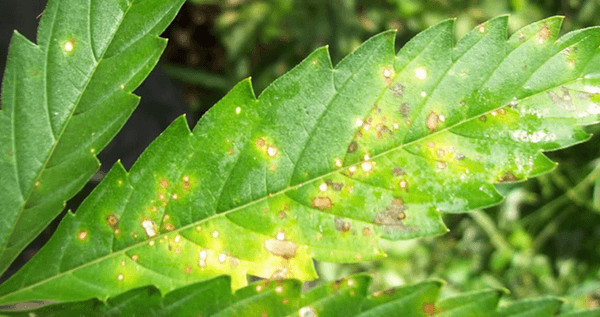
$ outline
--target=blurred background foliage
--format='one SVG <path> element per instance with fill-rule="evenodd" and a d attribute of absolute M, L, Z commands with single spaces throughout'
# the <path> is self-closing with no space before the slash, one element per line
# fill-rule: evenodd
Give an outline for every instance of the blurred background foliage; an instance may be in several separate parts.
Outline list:
<path fill-rule="evenodd" d="M 316 263 L 322 280 L 332 280 L 358 272 L 371 272 L 374 276 L 373 288 L 378 289 L 438 277 L 447 281 L 446 294 L 490 287 L 510 289 L 512 298 L 552 295 L 564 296 L 567 301 L 564 310 L 600 306 L 600 139 L 596 135 L 588 142 L 566 150 L 548 154 L 561 165 L 552 173 L 523 183 L 503 185 L 498 189 L 508 198 L 498 207 L 462 215 L 447 215 L 445 220 L 452 232 L 441 237 L 383 244 L 389 255 L 386 260 L 359 264 Z M 600 0 L 466 0 L 190 0 L 166 34 L 171 40 L 163 59 L 163 69 L 181 84 L 183 98 L 190 111 L 198 117 L 223 96 L 239 80 L 252 75 L 257 94 L 276 78 L 290 69 L 317 47 L 328 45 L 334 64 L 372 35 L 388 29 L 397 29 L 397 49 L 418 32 L 446 18 L 456 18 L 456 37 L 460 37 L 480 23 L 500 14 L 511 14 L 510 33 L 527 24 L 552 15 L 565 15 L 564 32 L 593 25 L 600 25 Z M 592 133 L 600 132 L 599 126 L 589 128 Z"/>

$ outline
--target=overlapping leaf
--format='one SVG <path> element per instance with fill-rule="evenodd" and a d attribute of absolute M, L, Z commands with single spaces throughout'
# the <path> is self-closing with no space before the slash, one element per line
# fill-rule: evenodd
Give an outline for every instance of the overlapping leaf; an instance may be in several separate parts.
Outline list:
<path fill-rule="evenodd" d="M 600 29 L 594 28 L 573 32 L 557 38 L 562 18 L 550 18 L 523 28 L 507 39 L 507 19 L 504 15 L 479 26 L 454 45 L 453 21 L 445 21 L 417 35 L 395 55 L 393 46 L 394 32 L 386 32 L 372 38 L 333 68 L 326 49 L 319 49 L 255 98 L 249 82 L 244 80 L 207 113 L 191 133 L 183 118 L 177 120 L 152 144 L 128 173 L 118 163 L 74 215 L 68 214 L 52 239 L 21 271 L 0 287 L 0 303 L 34 299 L 70 301 L 97 297 L 103 299 L 143 285 L 155 285 L 162 293 L 222 274 L 230 274 L 235 289 L 246 284 L 246 274 L 278 278 L 290 277 L 306 280 L 316 278 L 312 260 L 354 262 L 384 257 L 378 246 L 379 239 L 405 239 L 446 233 L 440 214 L 446 212 L 462 212 L 495 204 L 502 200 L 493 183 L 521 180 L 551 170 L 555 165 L 541 153 L 584 141 L 588 136 L 581 127 L 598 121 L 600 110 Z"/>
<path fill-rule="evenodd" d="M 40 23 L 37 46 L 18 33 L 12 38 L 2 92 L 2 108 L 0 118 L 0 275 L 12 261 L 63 209 L 66 201 L 76 194 L 96 171 L 99 163 L 95 156 L 116 134 L 139 102 L 139 98 L 131 93 L 155 66 L 167 42 L 158 37 L 174 17 L 185 0 L 50 0 Z"/>
<path fill-rule="evenodd" d="M 73 316 L 77 315 L 94 316 L 265 316 L 273 317 L 288 316 L 313 317 L 320 316 L 342 317 L 359 316 L 434 316 L 450 317 L 475 316 L 514 317 L 518 316 L 543 317 L 556 316 L 563 302 L 557 298 L 549 297 L 519 301 L 499 307 L 498 303 L 505 291 L 499 290 L 483 290 L 440 299 L 438 297 L 443 283 L 439 281 L 429 281 L 413 285 L 398 287 L 367 295 L 370 279 L 368 275 L 356 275 L 348 278 L 320 286 L 302 295 L 302 283 L 296 280 L 260 281 L 239 290 L 232 294 L 229 277 L 223 276 L 209 281 L 197 283 L 171 292 L 162 297 L 159 291 L 151 286 L 130 291 L 109 300 L 105 303 L 96 300 L 52 305 L 35 310 L 21 311 L 6 311 L 7 316 Z M 600 309 L 572 312 L 561 316 L 598 316 Z"/>

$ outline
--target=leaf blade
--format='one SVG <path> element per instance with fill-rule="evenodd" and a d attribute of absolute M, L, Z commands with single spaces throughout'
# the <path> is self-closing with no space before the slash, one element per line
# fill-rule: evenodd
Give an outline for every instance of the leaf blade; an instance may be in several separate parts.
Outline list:
<path fill-rule="evenodd" d="M 117 3 L 91 0 L 86 2 L 76 1 L 50 1 L 41 20 L 38 35 L 38 46 L 15 32 L 10 49 L 2 95 L 2 109 L 0 116 L 2 121 L 0 171 L 4 190 L 0 195 L 3 220 L 0 224 L 0 273 L 4 272 L 19 253 L 64 207 L 66 201 L 79 191 L 100 165 L 95 156 L 115 135 L 140 101 L 131 93 L 149 73 L 156 63 L 166 44 L 158 35 L 174 16 L 184 1 L 143 1 L 146 11 L 138 12 L 141 5 L 130 1 Z M 143 21 L 153 17 L 158 20 L 128 26 L 131 20 Z M 114 42 L 128 36 L 127 48 Z M 140 31 L 139 26 L 152 26 Z"/>
<path fill-rule="evenodd" d="M 294 277 L 306 280 L 316 277 L 311 260 L 354 262 L 382 258 L 378 239 L 404 239 L 445 233 L 441 212 L 461 212 L 496 204 L 502 199 L 492 184 L 525 179 L 547 171 L 556 166 L 540 151 L 559 148 L 583 141 L 587 136 L 578 126 L 598 122 L 598 104 L 592 96 L 598 84 L 596 68 L 589 63 L 600 55 L 598 49 L 588 50 L 599 29 L 587 29 L 556 40 L 560 18 L 552 18 L 530 25 L 506 40 L 507 17 L 499 17 L 474 29 L 453 48 L 452 21 L 445 21 L 416 37 L 394 56 L 391 33 L 383 33 L 367 42 L 333 69 L 325 49 L 319 49 L 255 98 L 248 80 L 240 83 L 213 108 L 191 132 L 180 118 L 149 147 L 128 174 L 118 165 L 74 217 L 59 227 L 59 233 L 18 275 L 0 287 L 0 302 L 28 299 L 36 293 L 54 300 L 78 300 L 93 296 L 105 298 L 135 287 L 150 284 L 165 292 L 221 274 L 231 274 L 235 289 L 246 284 L 246 274 L 268 277 Z M 54 290 L 73 282 L 73 274 L 84 280 L 97 279 L 99 273 L 105 289 L 87 288 L 86 292 L 57 294 Z M 63 266 L 41 272 L 41 267 L 61 259 L 66 248 L 75 254 L 83 253 L 86 259 L 63 261 Z M 561 70 L 568 67 L 569 82 L 534 74 Z M 78 238 L 81 233 L 100 235 L 103 242 L 93 246 L 98 251 L 91 253 L 89 240 Z M 102 201 L 102 191 L 111 192 L 111 197 L 123 197 L 98 206 L 92 201 Z M 514 69 L 520 80 L 508 76 L 514 84 L 505 89 L 504 74 Z M 331 142 L 321 152 L 315 152 L 326 135 Z M 404 111 L 403 103 L 414 104 L 419 111 Z M 438 94 L 448 94 L 448 104 L 440 104 Z M 533 57 L 529 67 L 523 67 L 523 60 Z M 483 61 L 482 53 L 497 54 Z"/>

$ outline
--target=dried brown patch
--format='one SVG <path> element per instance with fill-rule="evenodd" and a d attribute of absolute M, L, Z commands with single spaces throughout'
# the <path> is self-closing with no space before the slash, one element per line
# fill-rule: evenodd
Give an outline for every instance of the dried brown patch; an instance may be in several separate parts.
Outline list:
<path fill-rule="evenodd" d="M 426 120 L 426 126 L 430 131 L 431 132 L 435 131 L 438 128 L 439 124 L 439 115 L 436 113 L 432 111 L 427 117 Z"/>
<path fill-rule="evenodd" d="M 323 210 L 332 208 L 333 205 L 331 199 L 328 197 L 316 197 L 312 199 L 312 206 L 320 210 Z"/>
<path fill-rule="evenodd" d="M 358 145 L 356 141 L 353 141 L 348 147 L 347 151 L 349 152 L 347 153 L 352 153 L 356 152 L 356 151 L 358 147 Z"/>
<path fill-rule="evenodd" d="M 294 242 L 288 241 L 283 241 L 275 239 L 272 239 L 265 241 L 265 249 L 272 254 L 278 256 L 282 257 L 286 259 L 294 258 L 296 256 L 297 246 Z"/>
<path fill-rule="evenodd" d="M 335 221 L 334 219 L 336 230 L 337 230 L 341 232 L 346 232 L 350 231 L 351 227 L 351 225 L 349 221 L 347 221 L 343 218 L 335 218 Z"/>

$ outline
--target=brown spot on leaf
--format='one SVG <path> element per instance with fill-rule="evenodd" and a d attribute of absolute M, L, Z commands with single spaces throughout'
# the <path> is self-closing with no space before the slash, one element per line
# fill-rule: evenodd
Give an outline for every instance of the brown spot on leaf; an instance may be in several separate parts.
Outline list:
<path fill-rule="evenodd" d="M 335 218 L 335 224 L 336 230 L 340 231 L 341 232 L 347 232 L 351 229 L 351 225 L 349 221 L 347 221 L 343 218 Z"/>
<path fill-rule="evenodd" d="M 410 105 L 409 107 L 408 103 L 403 103 L 400 107 L 400 114 L 404 117 L 409 117 L 410 115 Z"/>
<path fill-rule="evenodd" d="M 356 151 L 358 147 L 358 145 L 356 141 L 353 141 L 348 147 L 348 153 L 352 153 L 356 152 Z"/>
<path fill-rule="evenodd" d="M 536 40 L 537 38 L 538 43 L 542 44 L 543 43 L 551 36 L 551 31 L 545 24 L 536 35 Z"/>
<path fill-rule="evenodd" d="M 333 205 L 331 199 L 328 197 L 316 197 L 312 199 L 312 206 L 320 210 L 323 210 L 332 208 Z"/>
<path fill-rule="evenodd" d="M 439 123 L 439 115 L 436 113 L 432 111 L 427 117 L 426 120 L 426 126 L 430 131 L 431 132 L 435 131 L 438 127 Z"/>
<path fill-rule="evenodd" d="M 118 224 L 119 221 L 117 217 L 113 214 L 107 216 L 106 220 L 108 224 L 111 228 L 115 228 Z"/>
<path fill-rule="evenodd" d="M 403 85 L 399 83 L 395 83 L 391 88 L 391 90 L 394 96 L 398 98 L 402 98 L 404 94 L 404 89 L 405 89 Z"/>
<path fill-rule="evenodd" d="M 423 313 L 428 316 L 434 316 L 436 313 L 435 305 L 433 303 L 427 302 L 428 303 L 424 303 L 422 309 Z"/>
<path fill-rule="evenodd" d="M 266 241 L 265 242 L 265 247 L 267 251 L 274 255 L 282 257 L 286 259 L 294 258 L 296 255 L 296 251 L 298 246 L 293 242 L 289 241 L 283 241 L 275 239 L 271 239 Z"/>
<path fill-rule="evenodd" d="M 516 182 L 519 180 L 514 174 L 509 171 L 506 171 L 503 176 L 498 179 L 498 182 L 501 183 L 505 183 Z"/>
<path fill-rule="evenodd" d="M 404 202 L 401 198 L 397 198 L 392 200 L 391 205 L 389 208 L 376 214 L 375 216 L 374 223 L 381 226 L 394 226 L 398 227 L 403 226 L 403 221 L 406 217 L 406 214 L 404 213 L 405 207 Z"/>
<path fill-rule="evenodd" d="M 334 183 L 333 181 L 329 180 L 328 179 L 325 183 L 335 191 L 341 191 L 343 189 L 344 185 L 343 183 Z"/>
<path fill-rule="evenodd" d="M 394 167 L 392 171 L 392 174 L 397 177 L 401 176 L 406 174 L 406 173 L 402 168 L 398 167 Z"/>
<path fill-rule="evenodd" d="M 370 228 L 366 227 L 364 227 L 363 230 L 363 235 L 366 236 L 370 236 L 372 232 Z"/>

